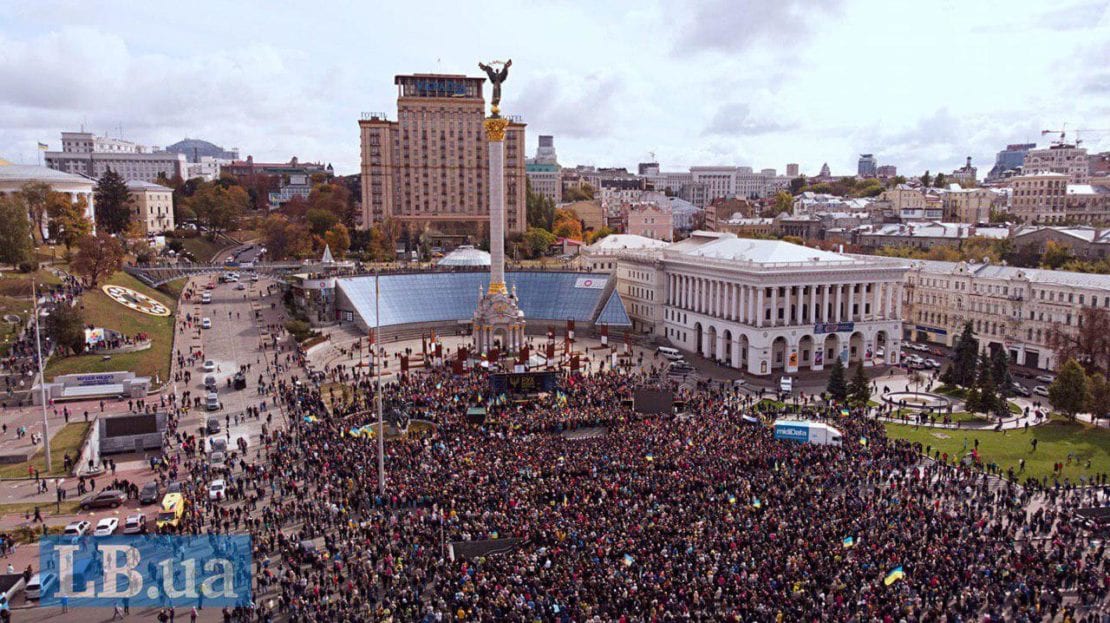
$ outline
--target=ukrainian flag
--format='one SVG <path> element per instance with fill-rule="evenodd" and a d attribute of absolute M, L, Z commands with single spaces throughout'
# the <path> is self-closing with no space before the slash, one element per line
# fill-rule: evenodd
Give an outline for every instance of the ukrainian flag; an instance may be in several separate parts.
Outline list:
<path fill-rule="evenodd" d="M 735 496 L 733 495 L 729 495 L 728 500 L 729 504 L 735 504 L 737 500 Z"/>
<path fill-rule="evenodd" d="M 844 548 L 852 548 L 855 544 L 855 537 L 849 536 L 844 538 L 842 542 Z"/>
<path fill-rule="evenodd" d="M 308 423 L 314 423 L 318 421 L 318 417 L 311 415 L 307 415 L 309 416 L 304 416 L 304 421 Z"/>
<path fill-rule="evenodd" d="M 623 558 L 624 566 L 629 567 L 634 563 L 634 559 L 631 555 L 627 554 L 625 554 Z"/>
<path fill-rule="evenodd" d="M 861 436 L 859 440 L 860 445 L 865 446 L 869 445 L 868 444 L 868 440 L 865 436 Z"/>
<path fill-rule="evenodd" d="M 654 458 L 653 454 L 650 453 L 645 456 L 645 460 L 648 462 L 653 462 Z"/>
<path fill-rule="evenodd" d="M 761 500 L 758 498 L 753 498 L 752 505 L 753 509 L 760 509 L 762 506 Z"/>
<path fill-rule="evenodd" d="M 893 569 L 885 576 L 884 581 L 884 585 L 889 586 L 895 582 L 899 580 L 904 578 L 905 576 L 902 566 L 898 566 Z"/>
<path fill-rule="evenodd" d="M 843 417 L 848 417 L 850 413 L 848 409 L 841 409 L 839 414 Z"/>

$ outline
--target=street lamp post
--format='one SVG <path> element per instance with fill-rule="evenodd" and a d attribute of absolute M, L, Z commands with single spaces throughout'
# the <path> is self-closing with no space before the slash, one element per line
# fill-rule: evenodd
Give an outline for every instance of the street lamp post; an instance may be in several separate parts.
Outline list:
<path fill-rule="evenodd" d="M 47 404 L 44 374 L 44 363 L 42 353 L 41 342 L 40 319 L 37 304 L 37 293 L 35 282 L 32 281 L 33 314 L 36 334 L 36 344 L 38 359 L 40 392 L 41 390 L 42 421 L 46 474 L 50 473 L 52 469 L 52 463 L 47 412 Z"/>

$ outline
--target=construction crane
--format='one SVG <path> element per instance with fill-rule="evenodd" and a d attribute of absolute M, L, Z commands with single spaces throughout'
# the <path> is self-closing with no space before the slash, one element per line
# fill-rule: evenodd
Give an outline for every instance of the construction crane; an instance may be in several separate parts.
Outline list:
<path fill-rule="evenodd" d="M 1057 146 L 1066 144 L 1065 140 L 1066 136 L 1066 122 L 1060 130 L 1055 130 L 1047 129 L 1041 131 L 1041 136 L 1052 134 L 1058 134 L 1059 138 L 1056 140 L 1051 142 L 1052 144 Z"/>

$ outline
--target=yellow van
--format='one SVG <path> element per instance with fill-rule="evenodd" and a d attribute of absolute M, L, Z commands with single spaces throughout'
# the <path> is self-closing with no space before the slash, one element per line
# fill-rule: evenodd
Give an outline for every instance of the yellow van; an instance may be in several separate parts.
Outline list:
<path fill-rule="evenodd" d="M 156 522 L 157 528 L 161 529 L 168 526 L 177 527 L 184 513 L 185 501 L 181 493 L 167 493 L 162 500 L 161 510 L 157 517 Z"/>

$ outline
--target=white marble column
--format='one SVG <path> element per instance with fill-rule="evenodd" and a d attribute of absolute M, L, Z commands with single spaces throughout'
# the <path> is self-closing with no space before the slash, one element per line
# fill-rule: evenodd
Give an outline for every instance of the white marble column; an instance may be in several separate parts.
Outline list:
<path fill-rule="evenodd" d="M 828 322 L 830 291 L 830 286 L 826 283 L 823 287 L 823 301 L 821 309 L 821 318 L 822 322 Z"/>
<path fill-rule="evenodd" d="M 872 284 L 872 299 L 870 320 L 879 320 L 880 314 L 882 284 L 881 282 L 876 282 Z"/>
<path fill-rule="evenodd" d="M 504 262 L 505 197 L 504 182 L 504 135 L 503 129 L 499 139 L 492 132 L 488 133 L 488 156 L 489 174 L 488 179 L 490 208 L 490 283 L 489 292 L 505 293 Z"/>
<path fill-rule="evenodd" d="M 778 305 L 779 301 L 778 296 L 778 286 L 772 287 L 771 304 L 771 315 L 770 326 L 776 326 L 779 324 L 778 317 Z"/>
<path fill-rule="evenodd" d="M 820 303 L 818 293 L 820 286 L 816 285 L 811 286 L 810 305 L 811 305 L 810 324 L 815 324 L 818 320 L 818 309 Z"/>
<path fill-rule="evenodd" d="M 847 286 L 848 290 L 848 302 L 846 312 L 848 322 L 855 322 L 855 317 L 854 309 L 855 305 L 855 290 L 858 284 L 852 283 Z"/>
<path fill-rule="evenodd" d="M 764 319 L 766 315 L 764 309 L 765 288 L 761 286 L 757 290 L 756 313 L 756 326 L 761 327 L 763 326 Z"/>

